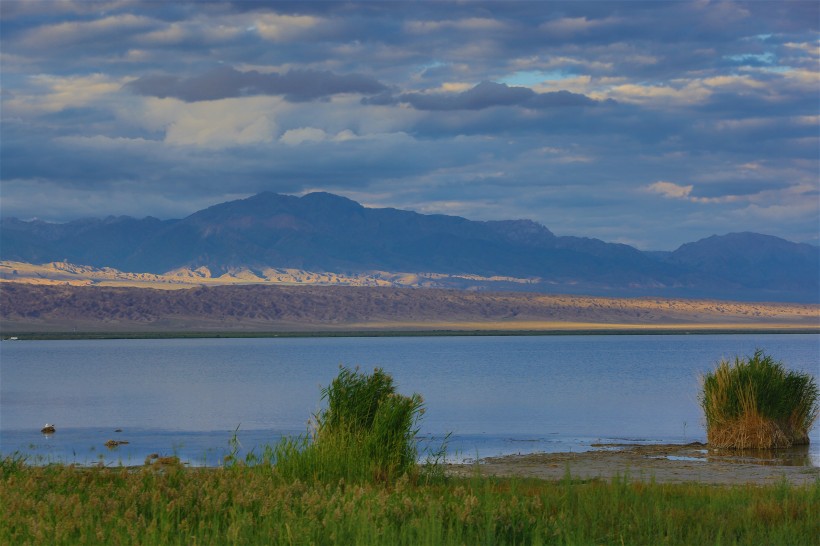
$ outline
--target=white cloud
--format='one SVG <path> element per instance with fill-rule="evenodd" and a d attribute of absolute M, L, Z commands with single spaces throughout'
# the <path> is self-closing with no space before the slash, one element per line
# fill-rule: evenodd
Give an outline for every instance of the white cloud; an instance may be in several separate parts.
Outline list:
<path fill-rule="evenodd" d="M 762 81 L 758 81 L 747 75 L 721 75 L 705 78 L 701 80 L 704 85 L 714 88 L 732 88 L 740 90 L 745 87 L 760 89 L 767 87 L 767 83 Z"/>
<path fill-rule="evenodd" d="M 89 21 L 79 21 L 65 22 L 37 27 L 28 32 L 21 41 L 24 46 L 35 48 L 51 48 L 87 42 L 106 36 L 113 36 L 125 32 L 131 32 L 156 26 L 157 21 L 148 17 L 130 14 L 122 14 Z"/>
<path fill-rule="evenodd" d="M 612 87 L 608 92 L 609 97 L 622 102 L 640 104 L 663 104 L 667 103 L 694 104 L 701 103 L 711 96 L 712 91 L 695 80 L 679 85 L 667 85 L 625 84 Z"/>
<path fill-rule="evenodd" d="M 503 30 L 507 28 L 506 24 L 495 19 L 474 17 L 454 20 L 428 21 L 421 21 L 417 20 L 407 22 L 403 25 L 406 31 L 413 34 L 424 34 L 452 30 L 472 31 L 481 32 Z"/>
<path fill-rule="evenodd" d="M 141 138 L 110 137 L 101 135 L 88 136 L 72 136 L 58 137 L 54 139 L 55 142 L 78 148 L 98 150 L 101 151 L 121 151 L 130 149 L 145 150 L 156 152 L 157 142 Z"/>
<path fill-rule="evenodd" d="M 272 41 L 287 41 L 304 35 L 309 31 L 320 25 L 323 20 L 317 17 L 301 15 L 297 16 L 273 14 L 261 14 L 253 19 L 253 27 L 262 38 Z"/>
<path fill-rule="evenodd" d="M 196 146 L 206 148 L 223 148 L 271 142 L 275 140 L 278 130 L 275 118 L 276 107 L 281 103 L 280 99 L 272 97 L 249 97 L 214 101 L 204 101 L 193 103 L 186 103 L 173 99 L 147 101 L 149 114 L 149 124 L 161 124 L 165 126 L 165 143 L 175 145 Z"/>
<path fill-rule="evenodd" d="M 145 33 L 139 37 L 139 41 L 145 43 L 155 45 L 165 45 L 178 43 L 184 40 L 188 35 L 187 31 L 181 24 L 173 23 L 162 28 Z"/>
<path fill-rule="evenodd" d="M 693 185 L 680 185 L 672 182 L 664 181 L 657 181 L 645 187 L 646 190 L 650 192 L 660 194 L 667 198 L 684 199 L 688 199 L 693 189 Z"/>
<path fill-rule="evenodd" d="M 328 135 L 324 130 L 312 127 L 303 127 L 301 128 L 288 130 L 281 136 L 279 140 L 284 143 L 290 145 L 297 145 L 306 142 L 320 142 L 328 139 Z"/>
<path fill-rule="evenodd" d="M 158 46 L 178 44 L 189 40 L 210 43 L 217 43 L 230 41 L 247 32 L 247 28 L 242 21 L 232 18 L 217 21 L 200 18 L 187 21 L 170 23 L 140 35 L 136 38 L 139 43 L 151 46 Z"/>
<path fill-rule="evenodd" d="M 694 185 L 682 185 L 665 181 L 658 181 L 643 188 L 646 191 L 662 195 L 664 198 L 685 200 L 692 203 L 707 204 L 715 204 L 744 203 L 748 205 L 744 208 L 735 210 L 752 212 L 760 217 L 782 217 L 787 210 L 792 210 L 795 216 L 805 215 L 806 211 L 817 210 L 820 204 L 815 195 L 816 189 L 813 184 L 798 183 L 786 187 L 766 190 L 740 195 L 730 194 L 707 197 L 692 195 Z M 737 172 L 753 173 L 765 169 L 758 164 L 742 165 Z"/>
<path fill-rule="evenodd" d="M 93 105 L 99 107 L 120 91 L 123 85 L 135 79 L 131 77 L 115 78 L 98 73 L 85 76 L 62 77 L 49 75 L 35 75 L 27 79 L 32 88 L 18 93 L 12 98 L 4 101 L 3 108 L 20 115 L 25 114 L 39 114 L 60 111 L 70 107 L 79 107 Z"/>

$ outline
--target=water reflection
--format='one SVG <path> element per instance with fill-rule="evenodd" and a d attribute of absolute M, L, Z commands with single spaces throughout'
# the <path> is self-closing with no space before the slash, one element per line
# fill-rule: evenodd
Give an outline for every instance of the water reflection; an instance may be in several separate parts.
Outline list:
<path fill-rule="evenodd" d="M 773 449 L 746 449 L 742 450 L 723 448 L 712 448 L 708 450 L 708 459 L 723 462 L 743 464 L 754 464 L 770 466 L 820 466 L 820 460 L 815 461 L 808 445 L 802 445 L 789 448 Z"/>
<path fill-rule="evenodd" d="M 789 467 L 820 467 L 820 450 L 815 446 L 804 445 L 778 449 L 737 449 L 715 448 L 701 442 L 693 442 L 685 444 L 654 442 L 626 443 L 597 443 L 590 445 L 594 451 L 626 452 L 653 459 L 663 459 L 682 462 L 702 462 Z"/>

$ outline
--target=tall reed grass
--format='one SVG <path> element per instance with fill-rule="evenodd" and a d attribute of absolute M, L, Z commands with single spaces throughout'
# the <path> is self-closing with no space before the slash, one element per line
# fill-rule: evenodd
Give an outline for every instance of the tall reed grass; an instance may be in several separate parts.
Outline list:
<path fill-rule="evenodd" d="M 397 393 L 392 377 L 378 367 L 369 375 L 342 366 L 338 375 L 322 393 L 322 399 L 327 402 L 327 408 L 315 416 L 314 430 L 295 438 L 285 439 L 274 447 L 273 456 L 277 472 L 282 475 L 303 480 L 336 481 L 343 479 L 350 481 L 390 480 L 414 470 L 418 454 L 416 439 L 419 421 L 423 411 L 423 401 L 420 395 L 405 396 Z"/>
<path fill-rule="evenodd" d="M 741 449 L 754 448 L 759 449 L 780 448 L 809 443 L 809 432 L 818 416 L 818 387 L 813 377 L 806 373 L 787 371 L 781 362 L 777 362 L 761 350 L 757 350 L 750 358 L 735 357 L 734 361 L 721 360 L 714 371 L 704 375 L 700 402 L 705 414 L 708 443 L 714 446 Z"/>
<path fill-rule="evenodd" d="M 508 480 L 477 476 L 423 484 L 402 477 L 390 483 L 308 482 L 282 479 L 270 465 L 186 469 L 179 465 L 163 467 L 81 469 L 63 465 L 31 467 L 18 460 L 0 460 L 0 544 L 19 545 L 143 544 L 147 545 L 230 544 L 319 545 L 331 544 L 436 546 L 493 544 L 502 545 L 654 544 L 817 545 L 817 515 L 820 511 L 820 481 L 804 486 L 778 485 L 717 487 L 704 484 L 659 484 L 628 481 L 576 481 Z"/>

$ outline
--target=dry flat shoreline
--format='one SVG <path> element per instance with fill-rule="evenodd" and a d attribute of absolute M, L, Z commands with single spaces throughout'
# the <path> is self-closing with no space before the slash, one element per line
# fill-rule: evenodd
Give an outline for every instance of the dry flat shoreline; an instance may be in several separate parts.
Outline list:
<path fill-rule="evenodd" d="M 786 450 L 778 452 L 756 453 L 731 452 L 711 449 L 704 444 L 694 443 L 682 445 L 599 445 L 595 451 L 571 453 L 541 453 L 522 455 L 511 455 L 481 459 L 478 463 L 449 465 L 448 474 L 455 476 L 469 477 L 478 472 L 484 476 L 535 478 L 550 480 L 562 480 L 569 473 L 573 479 L 611 479 L 627 476 L 630 481 L 653 481 L 657 483 L 687 483 L 694 482 L 713 485 L 774 484 L 785 480 L 794 485 L 811 484 L 820 479 L 820 468 L 809 464 L 807 450 Z"/>

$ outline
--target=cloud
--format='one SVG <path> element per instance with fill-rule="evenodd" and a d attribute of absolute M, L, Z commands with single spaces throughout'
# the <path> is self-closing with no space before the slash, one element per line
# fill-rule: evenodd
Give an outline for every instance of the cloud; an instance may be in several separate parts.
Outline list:
<path fill-rule="evenodd" d="M 609 90 L 608 94 L 622 102 L 638 104 L 695 104 L 704 103 L 712 94 L 712 90 L 696 81 L 688 81 L 686 82 L 677 82 L 673 85 L 663 85 L 631 84 L 616 85 Z"/>
<path fill-rule="evenodd" d="M 680 185 L 672 182 L 662 181 L 658 181 L 645 187 L 646 191 L 659 194 L 666 198 L 683 200 L 695 203 L 707 204 L 724 203 L 730 203 L 743 200 L 747 200 L 744 196 L 734 195 L 720 195 L 709 197 L 691 195 L 694 189 L 694 185 Z"/>
<path fill-rule="evenodd" d="M 680 185 L 672 182 L 664 181 L 657 181 L 647 186 L 646 189 L 651 192 L 659 194 L 667 198 L 682 199 L 688 199 L 693 189 L 693 185 Z"/>
<path fill-rule="evenodd" d="M 122 78 L 116 79 L 100 73 L 64 77 L 49 75 L 34 75 L 27 78 L 28 88 L 25 93 L 18 93 L 4 102 L 4 107 L 15 114 L 32 113 L 56 112 L 69 108 L 100 104 L 109 100 L 120 89 L 129 82 L 131 78 Z"/>
<path fill-rule="evenodd" d="M 120 14 L 87 21 L 69 21 L 52 24 L 47 24 L 33 29 L 25 34 L 21 41 L 23 46 L 39 50 L 78 45 L 106 39 L 107 38 L 113 39 L 151 28 L 156 24 L 154 20 L 146 16 L 130 14 Z"/>
<path fill-rule="evenodd" d="M 562 90 L 554 92 L 538 93 L 533 96 L 531 100 L 526 103 L 526 106 L 532 108 L 555 108 L 570 107 L 593 106 L 597 105 L 598 101 L 582 94 Z M 611 99 L 606 101 L 611 105 L 616 103 Z"/>
<path fill-rule="evenodd" d="M 197 76 L 186 78 L 169 75 L 144 76 L 127 84 L 128 88 L 139 94 L 161 98 L 172 97 L 188 102 L 204 101 L 258 95 L 281 95 L 291 101 L 304 101 L 328 97 L 333 95 L 350 93 L 371 95 L 385 91 L 388 88 L 371 77 L 359 74 L 338 75 L 327 71 L 299 70 L 291 70 L 285 73 L 261 73 L 255 70 L 243 72 L 228 66 L 222 66 Z"/>
<path fill-rule="evenodd" d="M 162 104 L 163 111 L 170 107 L 174 109 L 173 119 L 167 127 L 164 141 L 172 145 L 195 146 L 205 148 L 221 148 L 272 142 L 277 136 L 278 128 L 275 118 L 276 107 L 279 99 L 268 97 L 255 97 L 244 99 L 229 99 L 192 103 Z"/>
<path fill-rule="evenodd" d="M 590 32 L 605 26 L 610 26 L 618 23 L 620 18 L 610 17 L 599 19 L 591 19 L 583 16 L 581 17 L 563 17 L 558 19 L 554 19 L 543 23 L 539 26 L 540 30 L 550 35 L 565 38 L 575 35 Z"/>
<path fill-rule="evenodd" d="M 318 17 L 306 15 L 283 15 L 275 14 L 262 14 L 254 18 L 253 28 L 263 38 L 274 42 L 288 40 L 302 35 L 321 24 L 322 20 Z"/>
<path fill-rule="evenodd" d="M 716 175 L 717 180 L 697 185 L 697 191 L 693 184 L 683 185 L 665 181 L 658 181 L 643 188 L 646 192 L 658 194 L 666 198 L 702 204 L 713 204 L 750 203 L 756 206 L 765 208 L 788 201 L 795 203 L 795 195 L 804 196 L 811 193 L 810 185 L 779 182 L 774 182 L 764 177 L 758 177 L 752 172 L 747 177 L 740 179 L 727 179 L 732 175 L 728 173 Z M 755 165 L 741 166 L 751 171 L 760 167 Z M 732 173 L 736 176 L 743 173 Z"/>
<path fill-rule="evenodd" d="M 434 94 L 414 93 L 403 94 L 398 98 L 399 102 L 407 103 L 420 110 L 477 110 L 497 106 L 509 106 L 521 104 L 531 99 L 535 94 L 531 89 L 523 87 L 512 87 L 502 84 L 485 81 L 466 91 L 454 94 L 448 94 L 438 93 Z"/>
<path fill-rule="evenodd" d="M 473 87 L 464 91 L 452 93 L 407 93 L 394 97 L 388 91 L 362 100 L 363 104 L 386 105 L 401 103 L 408 104 L 418 110 L 434 111 L 479 110 L 502 106 L 520 106 L 534 109 L 591 106 L 595 106 L 598 102 L 584 95 L 563 90 L 555 92 L 537 93 L 529 88 L 488 81 L 484 81 Z"/>
<path fill-rule="evenodd" d="M 321 129 L 310 127 L 302 127 L 304 128 L 291 129 L 287 131 L 281 136 L 279 140 L 284 143 L 290 145 L 297 145 L 306 142 L 319 142 L 327 140 L 328 136 L 326 132 Z"/>
<path fill-rule="evenodd" d="M 472 17 L 463 19 L 430 21 L 428 20 L 419 20 L 409 21 L 404 24 L 404 28 L 411 34 L 427 34 L 451 31 L 453 30 L 481 32 L 504 30 L 508 28 L 506 24 L 496 19 L 481 17 Z"/>
<path fill-rule="evenodd" d="M 382 4 L 370 2 L 176 2 L 67 0 L 58 2 L 5 2 L 0 17 L 0 62 L 2 66 L 0 164 L 4 203 L 15 202 L 14 214 L 70 219 L 75 212 L 180 215 L 230 195 L 243 196 L 264 190 L 297 193 L 316 188 L 354 196 L 369 203 L 435 212 L 454 211 L 475 219 L 534 218 L 559 233 L 639 241 L 647 248 L 666 248 L 723 230 L 766 230 L 804 240 L 818 229 L 817 189 L 818 137 L 818 19 L 820 7 L 816 2 L 583 2 L 435 2 Z"/>

